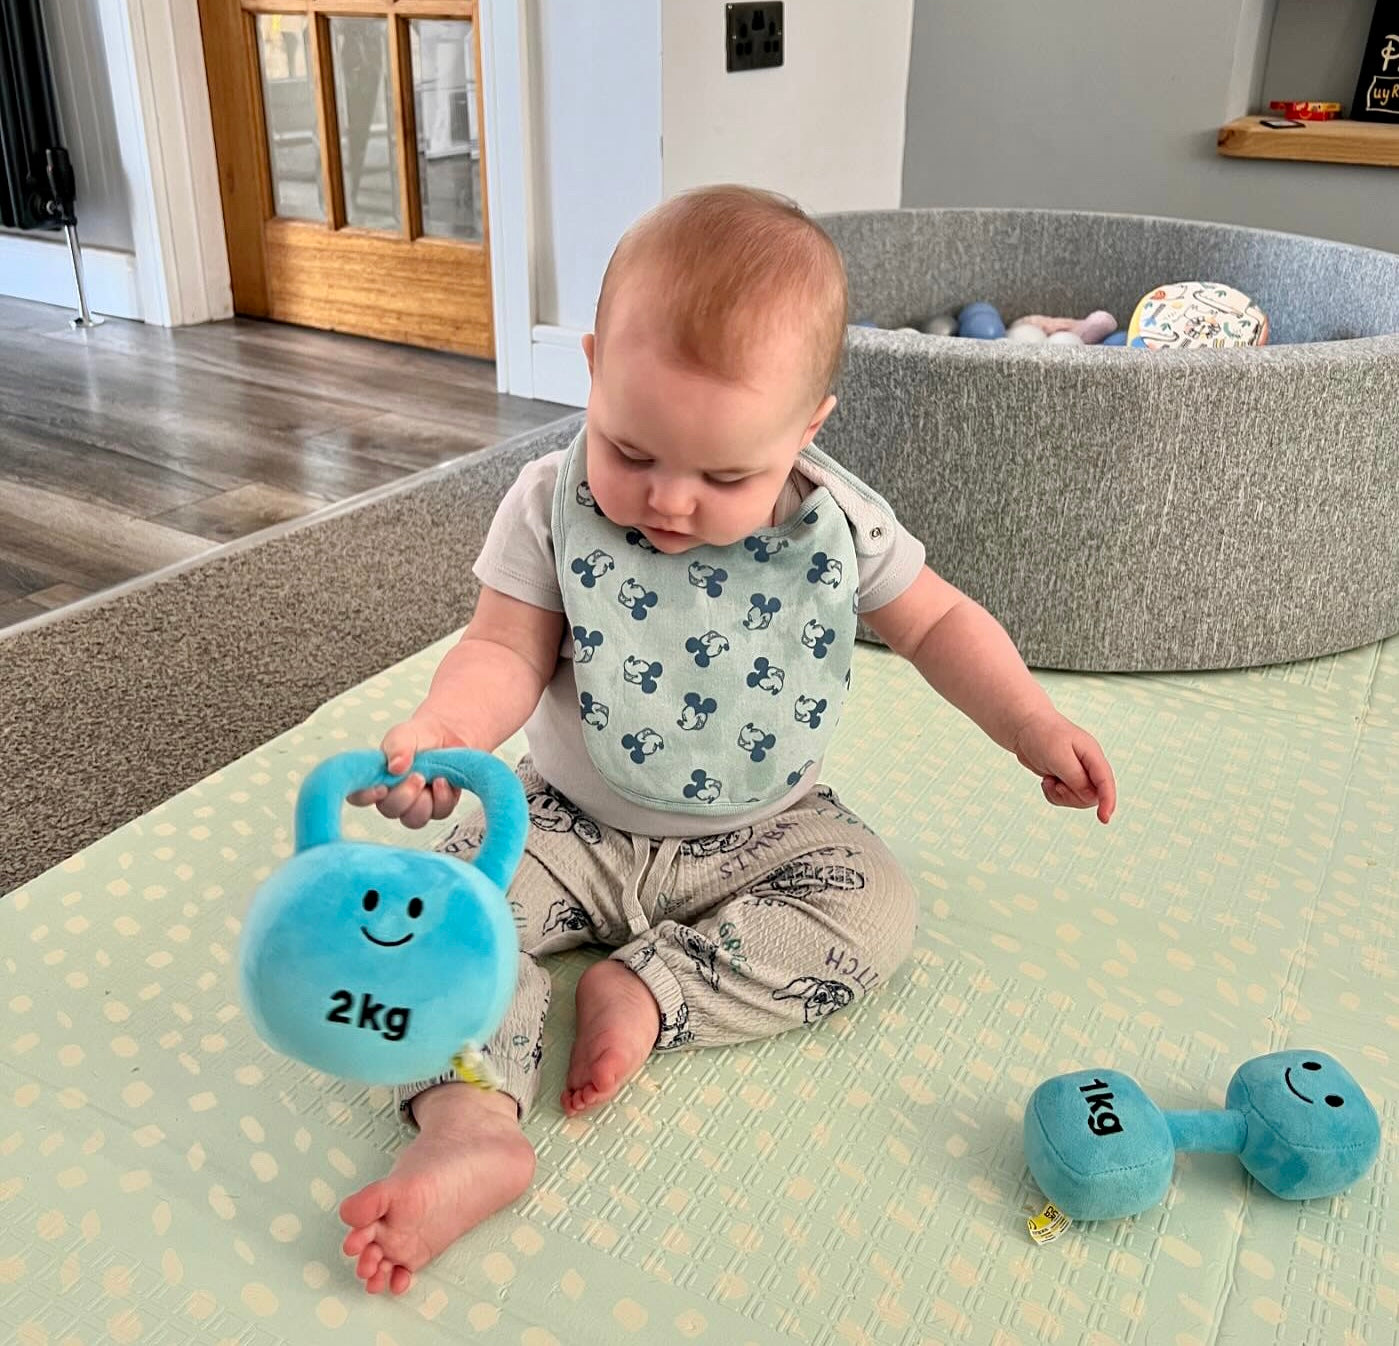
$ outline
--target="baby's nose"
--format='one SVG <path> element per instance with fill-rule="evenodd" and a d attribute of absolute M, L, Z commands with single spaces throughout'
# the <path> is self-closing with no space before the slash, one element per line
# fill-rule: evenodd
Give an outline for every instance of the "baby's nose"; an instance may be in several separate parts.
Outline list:
<path fill-rule="evenodd" d="M 694 491 L 683 478 L 668 476 L 656 476 L 651 480 L 648 498 L 648 506 L 659 515 L 667 519 L 678 519 L 687 517 L 694 512 L 695 504 Z"/>

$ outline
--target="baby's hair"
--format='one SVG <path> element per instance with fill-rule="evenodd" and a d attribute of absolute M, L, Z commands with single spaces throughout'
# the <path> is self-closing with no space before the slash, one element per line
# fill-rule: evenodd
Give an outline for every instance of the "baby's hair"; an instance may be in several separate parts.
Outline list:
<path fill-rule="evenodd" d="M 831 237 L 794 202 L 778 194 L 741 185 L 718 185 L 689 190 L 661 204 L 636 221 L 619 241 L 603 278 L 594 327 L 601 347 L 609 302 L 628 274 L 645 268 L 648 300 L 668 317 L 676 354 L 683 362 L 735 381 L 741 381 L 752 347 L 780 328 L 806 328 L 811 380 L 819 398 L 834 386 L 843 356 L 848 301 L 845 265 Z"/>

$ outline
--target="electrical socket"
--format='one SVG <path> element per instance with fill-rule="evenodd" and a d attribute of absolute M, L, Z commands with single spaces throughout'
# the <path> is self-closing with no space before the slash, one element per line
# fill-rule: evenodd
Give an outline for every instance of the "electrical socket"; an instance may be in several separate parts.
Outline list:
<path fill-rule="evenodd" d="M 784 62 L 783 3 L 731 3 L 726 5 L 726 33 L 727 71 L 732 72 L 782 66 Z"/>

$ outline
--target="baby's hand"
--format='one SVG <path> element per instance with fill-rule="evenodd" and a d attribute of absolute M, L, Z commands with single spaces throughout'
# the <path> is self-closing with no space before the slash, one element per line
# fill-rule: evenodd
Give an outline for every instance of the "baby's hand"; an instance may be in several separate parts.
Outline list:
<path fill-rule="evenodd" d="M 383 785 L 354 792 L 347 796 L 349 803 L 359 806 L 375 805 L 384 817 L 400 820 L 406 827 L 418 829 L 428 822 L 448 818 L 457 807 L 461 791 L 439 776 L 430 782 L 415 773 L 391 788 Z M 400 774 L 408 769 L 419 753 L 443 747 L 462 745 L 437 716 L 420 713 L 389 730 L 381 744 L 389 774 Z"/>
<path fill-rule="evenodd" d="M 1114 775 L 1097 741 L 1058 712 L 1051 710 L 1027 720 L 1015 736 L 1013 749 L 1020 763 L 1040 777 L 1042 790 L 1049 803 L 1062 807 L 1089 808 L 1096 804 L 1099 820 L 1106 824 L 1115 810 L 1116 790 Z"/>

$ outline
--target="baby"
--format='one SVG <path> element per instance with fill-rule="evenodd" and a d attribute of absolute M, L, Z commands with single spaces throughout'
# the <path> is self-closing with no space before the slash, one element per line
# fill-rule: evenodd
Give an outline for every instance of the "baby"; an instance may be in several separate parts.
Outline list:
<path fill-rule="evenodd" d="M 390 1173 L 342 1202 L 346 1251 L 370 1293 L 406 1291 L 417 1269 L 529 1187 L 536 1157 L 520 1126 L 536 1094 L 550 984 L 539 957 L 586 943 L 612 947 L 576 987 L 577 1030 L 560 1105 L 571 1116 L 608 1102 L 653 1052 L 733 1044 L 817 1023 L 862 1001 L 909 954 L 915 931 L 917 896 L 887 847 L 819 781 L 820 762 L 847 693 L 857 614 L 937 690 L 1038 777 L 1048 802 L 1113 815 L 1116 784 L 1098 743 L 1056 711 L 995 619 L 924 565 L 924 551 L 878 495 L 812 446 L 832 407 L 847 318 L 846 273 L 832 240 L 791 202 L 749 188 L 714 187 L 679 196 L 642 217 L 619 242 L 603 281 L 593 333 L 583 340 L 592 380 L 585 428 L 570 447 L 527 465 L 502 502 L 474 570 L 483 587 L 470 625 L 436 671 L 427 699 L 381 745 L 393 774 L 424 750 L 461 744 L 490 752 L 525 725 L 531 753 L 518 768 L 531 810 L 528 847 L 510 894 L 522 949 L 516 999 L 482 1055 L 489 1088 L 447 1075 L 401 1090 L 401 1108 L 419 1130 Z M 449 817 L 459 796 L 445 781 L 417 778 L 350 797 L 414 828 Z M 480 813 L 452 830 L 441 849 L 469 860 L 482 836 Z"/>

